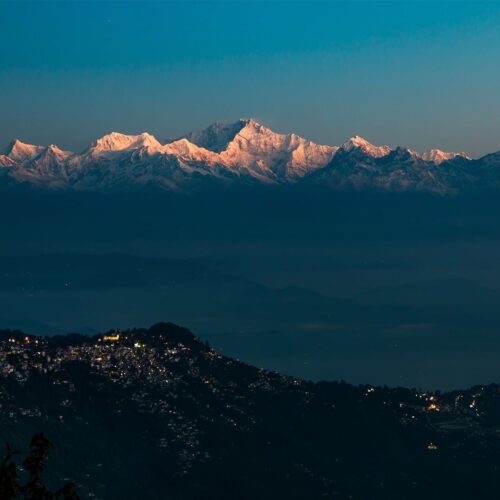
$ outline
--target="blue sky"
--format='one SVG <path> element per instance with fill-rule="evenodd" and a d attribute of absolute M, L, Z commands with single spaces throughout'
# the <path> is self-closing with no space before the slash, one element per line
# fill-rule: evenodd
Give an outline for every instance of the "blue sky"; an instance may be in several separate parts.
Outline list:
<path fill-rule="evenodd" d="M 357 133 L 376 143 L 401 144 L 424 150 L 433 147 L 467 151 L 474 156 L 500 149 L 500 3 L 462 2 L 363 2 L 237 1 L 218 3 L 205 0 L 201 2 L 39 2 L 0 2 L 0 147 L 15 137 L 34 143 L 55 143 L 67 149 L 81 150 L 96 137 L 112 130 L 134 133 L 147 130 L 162 140 L 204 126 L 216 120 L 233 121 L 241 117 L 254 117 L 278 131 L 293 131 L 321 143 L 336 144 Z"/>

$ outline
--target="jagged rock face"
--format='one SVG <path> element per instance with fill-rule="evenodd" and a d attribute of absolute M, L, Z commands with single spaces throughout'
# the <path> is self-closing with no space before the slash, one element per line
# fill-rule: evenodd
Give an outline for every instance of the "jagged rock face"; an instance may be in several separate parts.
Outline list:
<path fill-rule="evenodd" d="M 8 168 L 8 175 L 17 181 L 52 188 L 64 187 L 85 190 L 129 189 L 146 185 L 152 185 L 171 190 L 183 190 L 204 180 L 209 182 L 246 181 L 269 183 L 289 183 L 330 162 L 338 147 L 317 145 L 294 134 L 285 135 L 276 133 L 252 120 L 241 120 L 231 125 L 215 124 L 200 132 L 193 132 L 177 140 L 162 144 L 150 134 L 127 135 L 115 132 L 104 136 L 93 143 L 81 154 L 63 152 L 54 147 L 32 146 L 16 141 L 4 157 L 0 157 L 0 165 Z"/>
<path fill-rule="evenodd" d="M 469 159 L 465 152 L 461 152 L 457 153 L 453 152 L 447 152 L 434 148 L 422 154 L 421 157 L 423 160 L 432 162 L 438 165 L 444 162 L 459 158 Z"/>
<path fill-rule="evenodd" d="M 147 133 L 143 133 L 138 135 L 127 135 L 116 132 L 113 132 L 95 141 L 88 149 L 86 153 L 88 155 L 99 157 L 108 154 L 114 155 L 117 153 L 136 150 L 144 148 L 150 148 L 154 150 L 161 148 L 161 144 L 157 141 L 155 137 Z"/>
<path fill-rule="evenodd" d="M 394 192 L 417 191 L 445 194 L 471 189 L 496 189 L 499 183 L 500 154 L 492 154 L 477 160 L 471 160 L 463 153 L 450 153 L 435 149 L 422 153 L 399 147 L 393 150 L 387 146 L 375 146 L 359 136 L 354 136 L 340 146 L 318 145 L 295 134 L 279 134 L 253 120 L 241 120 L 232 124 L 216 123 L 205 129 L 163 144 L 150 134 L 126 135 L 114 131 L 95 141 L 81 154 L 63 151 L 56 146 L 37 146 L 14 141 L 4 155 L 0 155 L 0 183 L 4 186 L 27 184 L 36 188 L 96 191 L 129 190 L 150 186 L 168 190 L 187 192 L 216 184 L 255 184 L 317 186 L 335 190 L 372 190 Z"/>
<path fill-rule="evenodd" d="M 224 151 L 237 134 L 244 128 L 247 122 L 244 120 L 240 120 L 233 124 L 226 124 L 219 122 L 215 123 L 203 130 L 191 132 L 182 137 L 191 143 L 208 150 L 218 153 Z"/>
<path fill-rule="evenodd" d="M 9 147 L 7 155 L 10 159 L 16 162 L 22 162 L 30 160 L 34 158 L 44 150 L 43 146 L 38 146 L 34 145 L 26 144 L 18 140 L 14 140 Z"/>
<path fill-rule="evenodd" d="M 74 155 L 71 152 L 63 151 L 55 145 L 46 146 L 48 147 L 25 144 L 20 141 L 16 140 L 11 145 L 7 155 L 0 157 L 0 166 L 6 166 L 8 169 L 8 176 L 17 182 L 25 182 L 40 187 L 67 187 L 67 167 L 69 159 Z"/>
<path fill-rule="evenodd" d="M 323 166 L 330 161 L 338 148 L 334 147 L 317 145 L 294 134 L 284 135 L 275 133 L 270 129 L 259 124 L 253 120 L 249 120 L 243 128 L 234 136 L 220 156 L 223 162 L 231 168 L 266 182 L 289 182 L 301 177 L 307 173 Z"/>
<path fill-rule="evenodd" d="M 425 159 L 417 153 L 409 149 L 399 148 L 382 155 L 373 156 L 364 149 L 359 148 L 355 149 L 341 149 L 328 166 L 308 176 L 307 183 L 327 187 L 331 189 L 371 190 L 392 192 L 421 191 L 439 193 L 454 193 L 458 188 L 455 182 L 452 182 L 447 168 Z"/>
<path fill-rule="evenodd" d="M 344 143 L 342 145 L 340 149 L 344 152 L 361 151 L 367 155 L 373 158 L 377 158 L 385 156 L 389 154 L 391 150 L 388 146 L 375 146 L 369 143 L 368 141 L 358 135 L 354 136 Z"/>

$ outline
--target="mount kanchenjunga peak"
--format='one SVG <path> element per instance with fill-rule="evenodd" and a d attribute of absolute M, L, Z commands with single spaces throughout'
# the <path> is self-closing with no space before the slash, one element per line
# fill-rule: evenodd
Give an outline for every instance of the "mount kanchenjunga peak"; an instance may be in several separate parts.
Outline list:
<path fill-rule="evenodd" d="M 279 134 L 251 119 L 245 120 L 241 119 L 234 124 L 228 125 L 217 123 L 204 130 L 187 134 L 185 138 L 199 146 L 219 154 L 218 160 L 239 176 L 252 177 L 266 183 L 285 182 L 292 181 L 304 176 L 311 171 L 324 166 L 332 159 L 338 147 L 332 146 L 318 145 L 295 134 Z"/>
<path fill-rule="evenodd" d="M 45 178 L 47 188 L 66 187 L 84 190 L 130 188 L 148 184 L 170 189 L 186 189 L 192 183 L 198 184 L 203 180 L 230 182 L 235 181 L 275 184 L 290 183 L 316 169 L 325 166 L 332 158 L 339 147 L 318 145 L 294 134 L 278 134 L 252 120 L 241 120 L 231 125 L 215 124 L 199 132 L 194 132 L 174 141 L 163 144 L 150 134 L 129 135 L 113 132 L 102 137 L 93 143 L 81 154 L 63 152 L 52 161 L 50 175 L 37 159 L 48 149 L 42 146 L 25 145 L 0 157 L 0 165 L 9 171 L 4 176 L 14 181 L 40 185 Z M 53 176 L 59 171 L 61 175 L 59 180 Z"/>
<path fill-rule="evenodd" d="M 489 155 L 478 160 L 472 160 L 463 153 L 450 153 L 435 149 L 422 153 L 403 147 L 376 146 L 359 136 L 354 136 L 339 146 L 320 145 L 294 134 L 279 134 L 251 119 L 243 119 L 231 124 L 216 123 L 203 130 L 187 134 L 177 139 L 162 143 L 149 133 L 130 135 L 114 132 L 104 135 L 79 154 L 61 150 L 56 146 L 37 146 L 14 141 L 0 158 L 0 185 L 9 187 L 22 184 L 39 188 L 96 191 L 129 190 L 146 186 L 185 192 L 207 186 L 241 184 L 298 185 L 336 190 L 420 191 L 444 194 L 459 191 L 471 187 L 500 186 L 500 153 Z"/>
<path fill-rule="evenodd" d="M 198 146 L 217 153 L 220 153 L 226 149 L 228 145 L 235 137 L 247 124 L 249 120 L 240 119 L 236 123 L 228 124 L 217 122 L 202 130 L 191 132 L 181 137 L 181 139 L 185 139 Z"/>

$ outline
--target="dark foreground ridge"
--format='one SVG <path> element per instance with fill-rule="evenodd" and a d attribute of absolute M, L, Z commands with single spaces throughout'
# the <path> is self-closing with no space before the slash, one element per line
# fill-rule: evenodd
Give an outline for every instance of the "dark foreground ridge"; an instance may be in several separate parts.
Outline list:
<path fill-rule="evenodd" d="M 493 385 L 442 394 L 399 388 L 393 389 L 333 382 L 311 383 L 253 367 L 217 353 L 185 329 L 167 322 L 145 329 L 110 332 L 92 337 L 77 335 L 38 338 L 18 331 L 0 331 L 0 439 L 18 448 L 25 447 L 34 433 L 43 432 L 55 445 L 48 463 L 47 481 L 53 484 L 74 480 L 81 498 L 124 499 L 199 499 L 422 498 L 496 498 L 500 482 L 500 386 Z"/>

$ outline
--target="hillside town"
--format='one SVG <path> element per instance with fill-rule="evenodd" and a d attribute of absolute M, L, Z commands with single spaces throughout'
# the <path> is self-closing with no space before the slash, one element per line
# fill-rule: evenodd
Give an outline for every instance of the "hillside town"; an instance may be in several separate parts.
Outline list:
<path fill-rule="evenodd" d="M 3 439 L 19 446 L 27 432 L 42 430 L 56 439 L 56 450 L 67 453 L 64 435 L 82 436 L 83 441 L 71 446 L 80 461 L 85 456 L 84 467 L 74 471 L 66 470 L 73 460 L 54 457 L 59 480 L 70 476 L 88 498 L 112 498 L 119 490 L 105 479 L 134 467 L 134 453 L 148 453 L 149 459 L 141 459 L 146 467 L 168 466 L 168 473 L 164 479 L 175 494 L 188 490 L 193 497 L 215 479 L 227 483 L 228 477 L 221 478 L 221 470 L 242 460 L 250 477 L 268 470 L 278 484 L 306 480 L 303 486 L 329 496 L 370 492 L 376 496 L 397 494 L 397 477 L 373 483 L 376 466 L 366 464 L 366 484 L 355 485 L 342 475 L 344 468 L 368 449 L 390 463 L 401 454 L 414 479 L 415 496 L 433 485 L 436 479 L 419 471 L 439 463 L 453 469 L 471 461 L 481 464 L 488 479 L 496 481 L 496 474 L 488 474 L 488 469 L 496 470 L 500 445 L 498 417 L 500 410 L 500 387 L 488 386 L 446 393 L 368 386 L 352 386 L 346 383 L 313 383 L 252 367 L 218 353 L 183 328 L 163 322 L 146 330 L 113 331 L 91 337 L 80 335 L 40 337 L 4 330 L 0 337 L 0 417 Z M 113 436 L 117 433 L 128 435 L 127 451 L 114 454 Z M 288 436 L 294 429 L 309 436 L 304 443 L 300 437 L 280 441 L 279 427 Z M 293 473 L 282 471 L 280 461 L 304 457 L 291 465 Z M 274 443 L 273 458 L 265 455 L 266 442 Z M 306 442 L 315 443 L 315 449 L 304 454 Z M 193 477 L 199 484 L 193 487 Z"/>

